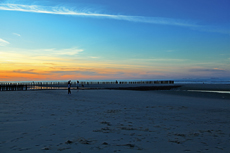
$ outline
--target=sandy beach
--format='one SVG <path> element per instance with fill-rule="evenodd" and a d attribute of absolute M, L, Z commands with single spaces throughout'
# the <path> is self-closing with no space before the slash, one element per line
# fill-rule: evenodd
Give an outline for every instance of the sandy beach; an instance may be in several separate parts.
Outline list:
<path fill-rule="evenodd" d="M 192 153 L 196 152 L 205 153 L 223 153 L 230 152 L 230 101 L 229 94 L 201 93 L 176 90 L 170 91 L 142 91 L 120 90 L 72 90 L 72 94 L 68 95 L 66 90 L 37 90 L 33 91 L 6 91 L 0 92 L 0 153 L 29 152 L 49 152 L 78 153 L 99 152 L 103 153 L 114 152 L 123 152 L 158 153 L 173 152 L 177 153 L 188 152 Z"/>

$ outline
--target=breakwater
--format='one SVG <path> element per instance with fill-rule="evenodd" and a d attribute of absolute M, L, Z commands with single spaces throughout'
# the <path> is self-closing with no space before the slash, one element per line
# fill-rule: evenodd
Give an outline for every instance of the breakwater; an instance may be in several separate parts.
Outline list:
<path fill-rule="evenodd" d="M 0 91 L 18 91 L 27 90 L 27 85 L 22 85 L 8 84 L 3 84 L 5 85 L 0 85 Z"/>
<path fill-rule="evenodd" d="M 98 81 L 90 82 L 84 81 L 80 81 L 78 85 L 76 81 L 71 82 L 71 88 L 73 89 L 77 89 L 77 86 L 82 89 L 97 88 L 103 88 L 105 89 L 109 87 L 110 88 L 132 87 L 145 86 L 161 85 L 165 85 L 174 84 L 174 81 L 168 80 L 170 81 L 110 81 L 106 82 Z M 13 83 L 8 83 L 0 82 L 0 91 L 8 91 L 27 90 L 34 90 L 53 89 L 67 89 L 67 82 L 36 82 L 32 81 L 34 82 Z"/>

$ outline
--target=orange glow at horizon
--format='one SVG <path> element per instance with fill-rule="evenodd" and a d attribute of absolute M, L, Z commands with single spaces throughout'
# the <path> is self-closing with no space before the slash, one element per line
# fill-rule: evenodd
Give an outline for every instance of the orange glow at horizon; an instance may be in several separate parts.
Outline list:
<path fill-rule="evenodd" d="M 175 68 L 164 66 L 159 66 L 158 61 L 154 64 L 144 60 L 140 60 L 137 62 L 136 60 L 122 61 L 113 61 L 111 60 L 105 61 L 98 59 L 93 59 L 79 56 L 77 60 L 70 56 L 59 56 L 52 54 L 45 56 L 41 55 L 37 56 L 32 53 L 25 54 L 21 54 L 14 52 L 8 52 L 0 52 L 0 81 L 22 81 L 63 80 L 88 80 L 125 79 L 138 79 L 155 77 L 160 76 L 167 76 L 167 72 L 173 71 L 174 73 Z"/>
<path fill-rule="evenodd" d="M 11 70 L 0 69 L 0 81 L 35 81 L 48 80 L 46 81 L 53 80 L 70 80 L 68 79 L 75 80 L 94 80 L 115 79 L 121 79 L 126 78 L 135 79 L 137 74 L 140 75 L 144 75 L 147 73 L 146 72 L 140 69 L 130 69 L 100 68 L 87 67 L 75 68 L 47 68 L 43 67 L 35 69 L 22 69 L 22 67 L 17 67 L 14 70 L 11 66 Z M 160 73 L 155 73 L 155 75 L 160 75 Z"/>

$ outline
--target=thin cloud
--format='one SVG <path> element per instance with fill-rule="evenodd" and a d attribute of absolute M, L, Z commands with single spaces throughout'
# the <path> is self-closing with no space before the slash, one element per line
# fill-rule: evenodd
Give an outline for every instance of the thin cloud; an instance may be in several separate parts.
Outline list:
<path fill-rule="evenodd" d="M 133 22 L 146 23 L 153 24 L 170 25 L 177 26 L 188 27 L 194 30 L 198 30 L 207 32 L 211 32 L 225 34 L 229 34 L 230 36 L 230 30 L 225 28 L 209 26 L 199 25 L 193 22 L 177 19 L 170 18 L 154 17 L 137 16 L 121 15 L 104 14 L 100 13 L 95 13 L 88 11 L 82 10 L 84 11 L 78 11 L 75 9 L 57 6 L 53 7 L 51 6 L 31 5 L 11 4 L 0 4 L 0 10 L 13 11 L 27 12 L 34 13 L 53 14 L 56 15 L 64 15 L 79 16 L 90 17 L 105 18 L 117 20 L 121 20 Z"/>
<path fill-rule="evenodd" d="M 53 54 L 60 55 L 67 55 L 72 56 L 73 55 L 80 54 L 78 53 L 85 51 L 82 49 L 75 48 L 72 48 L 68 49 L 64 49 L 60 50 L 52 49 L 49 51 L 52 52 Z"/>
<path fill-rule="evenodd" d="M 56 65 L 58 64 L 52 63 L 43 63 L 41 64 L 50 65 Z"/>
<path fill-rule="evenodd" d="M 83 49 L 79 49 L 74 47 L 75 48 L 59 49 L 37 49 L 33 50 L 14 48 L 4 50 L 0 48 L 0 60 L 2 60 L 4 62 L 10 62 L 23 63 L 21 62 L 30 63 L 52 63 L 56 64 L 56 62 L 72 62 L 71 60 L 76 57 L 79 53 L 84 51 Z M 21 60 L 22 58 L 23 60 L 23 61 Z"/>
<path fill-rule="evenodd" d="M 227 71 L 222 69 L 216 68 L 211 69 L 199 68 L 196 68 L 188 70 L 191 72 L 225 72 Z"/>
<path fill-rule="evenodd" d="M 73 71 L 50 71 L 50 73 L 66 74 L 74 74 L 77 75 L 75 74 L 89 75 L 99 75 L 99 73 L 94 71 L 77 71 L 71 70 Z"/>
<path fill-rule="evenodd" d="M 194 27 L 194 30 L 198 30 L 206 32 L 218 33 L 222 34 L 226 34 L 230 35 L 230 29 L 218 27 L 210 26 L 198 26 L 200 27 L 195 28 L 197 27 Z"/>
<path fill-rule="evenodd" d="M 100 57 L 98 57 L 92 56 L 89 58 L 96 59 Z"/>
<path fill-rule="evenodd" d="M 32 50 L 32 52 L 37 54 L 38 55 L 45 55 L 49 54 L 51 56 L 71 56 L 79 54 L 79 53 L 85 51 L 82 49 L 78 49 L 80 48 L 72 47 L 74 48 L 59 49 L 54 48 L 48 49 L 42 49 Z"/>
<path fill-rule="evenodd" d="M 20 37 L 21 35 L 17 33 L 14 33 L 12 34 Z"/>
<path fill-rule="evenodd" d="M 86 12 L 79 12 L 75 10 L 72 10 L 68 8 L 64 7 L 53 7 L 34 5 L 30 5 L 12 4 L 0 4 L 0 10 L 15 11 L 25 12 L 38 13 L 50 14 L 63 15 L 81 16 L 94 17 L 107 18 L 111 19 L 128 21 L 135 22 L 147 23 L 156 24 L 171 25 L 180 26 L 191 27 L 195 28 L 200 26 L 186 21 L 175 19 L 166 18 L 156 17 L 133 16 L 121 15 L 102 14 L 98 13 Z"/>
<path fill-rule="evenodd" d="M 131 60 L 140 61 L 155 61 L 162 62 L 160 61 L 165 62 L 170 62 L 168 61 L 173 62 L 183 62 L 188 60 L 186 59 L 168 59 L 164 58 L 166 59 L 158 58 L 154 58 L 156 59 L 133 59 Z"/>
<path fill-rule="evenodd" d="M 11 43 L 9 43 L 9 42 L 0 38 L 0 46 L 5 46 Z"/>
<path fill-rule="evenodd" d="M 28 70 L 27 71 L 23 70 L 19 69 L 21 70 L 15 70 L 12 72 L 17 73 L 30 74 L 40 74 L 36 72 L 34 72 L 34 69 Z"/>

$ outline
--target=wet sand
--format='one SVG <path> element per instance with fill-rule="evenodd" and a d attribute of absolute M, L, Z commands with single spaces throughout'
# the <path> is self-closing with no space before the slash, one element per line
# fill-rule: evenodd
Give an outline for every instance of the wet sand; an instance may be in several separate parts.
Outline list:
<path fill-rule="evenodd" d="M 176 85 L 181 85 L 180 90 L 204 90 L 219 91 L 230 91 L 230 84 L 178 84 Z"/>
<path fill-rule="evenodd" d="M 66 90 L 40 90 L 36 91 L 18 91 L 0 92 L 0 152 L 66 152 L 72 153 L 99 152 L 105 153 L 110 152 L 139 152 L 143 153 L 162 152 L 173 152 L 177 153 L 184 152 L 192 152 L 223 153 L 230 152 L 230 99 L 221 97 L 227 94 L 202 93 L 202 96 L 195 92 L 176 91 L 141 91 L 119 90 L 79 90 L 72 90 L 72 94 L 68 95 Z"/>

